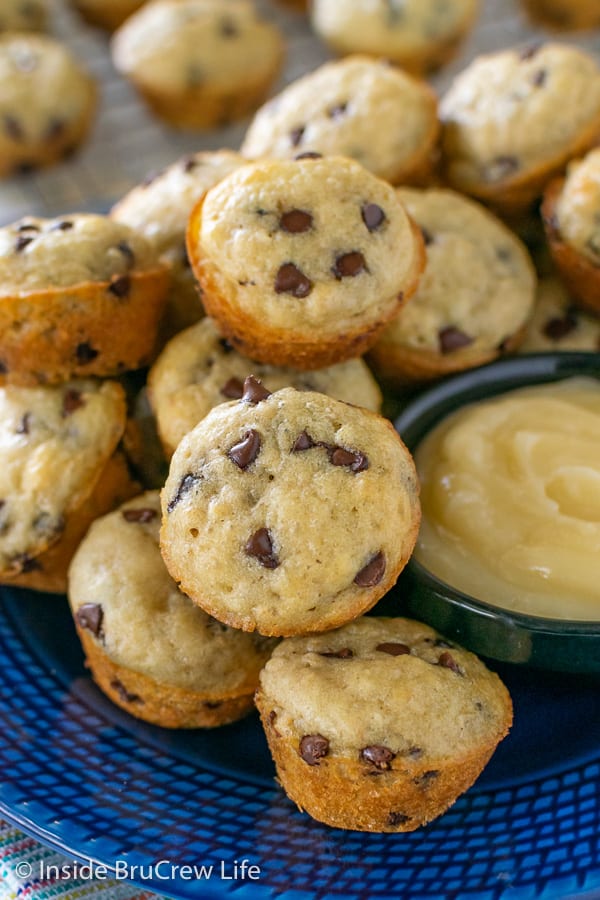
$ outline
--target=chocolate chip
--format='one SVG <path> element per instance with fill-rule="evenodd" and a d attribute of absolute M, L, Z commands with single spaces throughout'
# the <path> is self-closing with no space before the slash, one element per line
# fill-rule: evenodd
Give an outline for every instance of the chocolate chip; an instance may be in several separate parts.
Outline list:
<path fill-rule="evenodd" d="M 110 682 L 110 686 L 118 693 L 121 700 L 126 703 L 143 703 L 142 699 L 139 695 L 128 691 L 119 679 L 114 679 Z"/>
<path fill-rule="evenodd" d="M 377 645 L 375 649 L 379 651 L 395 657 L 402 655 L 409 655 L 411 652 L 409 646 L 400 642 L 384 642 Z"/>
<path fill-rule="evenodd" d="M 28 574 L 34 571 L 38 571 L 42 570 L 42 567 L 38 560 L 25 553 L 21 553 L 13 556 L 10 561 L 14 572 L 18 574 Z"/>
<path fill-rule="evenodd" d="M 51 141 L 60 139 L 64 134 L 66 130 L 66 124 L 64 120 L 59 118 L 54 118 L 49 121 L 45 134 L 46 139 Z"/>
<path fill-rule="evenodd" d="M 444 355 L 461 349 L 473 343 L 474 339 L 458 328 L 453 326 L 449 326 L 438 331 L 438 336 L 440 351 Z"/>
<path fill-rule="evenodd" d="M 292 146 L 297 147 L 300 143 L 302 139 L 305 130 L 305 126 L 301 126 L 292 130 L 289 135 Z"/>
<path fill-rule="evenodd" d="M 428 246 L 434 242 L 434 238 L 430 232 L 425 228 L 421 225 L 421 231 L 425 245 Z"/>
<path fill-rule="evenodd" d="M 30 231 L 39 232 L 41 228 L 37 225 L 32 223 L 24 223 L 20 225 L 15 229 L 19 232 L 23 232 Z"/>
<path fill-rule="evenodd" d="M 360 759 L 374 766 L 380 770 L 389 770 L 391 767 L 391 761 L 395 758 L 396 754 L 385 746 L 377 745 L 364 747 L 360 752 Z"/>
<path fill-rule="evenodd" d="M 256 459 L 260 451 L 261 445 L 261 439 L 260 435 L 256 430 L 252 429 L 245 434 L 242 440 L 230 448 L 227 454 L 228 458 L 239 468 L 243 471 L 249 467 Z"/>
<path fill-rule="evenodd" d="M 3 119 L 3 128 L 6 134 L 12 139 L 19 142 L 24 139 L 24 132 L 22 127 L 17 118 L 9 114 L 4 114 Z"/>
<path fill-rule="evenodd" d="M 336 651 L 328 651 L 320 652 L 319 655 L 326 658 L 347 659 L 353 658 L 354 654 L 350 648 L 343 648 Z"/>
<path fill-rule="evenodd" d="M 381 551 L 371 559 L 369 563 L 360 570 L 354 579 L 354 584 L 360 587 L 373 587 L 380 583 L 384 575 L 386 567 L 386 561 L 384 553 Z"/>
<path fill-rule="evenodd" d="M 223 702 L 223 701 L 219 700 L 217 701 L 204 701 L 203 705 L 204 705 L 205 708 L 212 710 L 216 709 L 222 706 Z"/>
<path fill-rule="evenodd" d="M 272 394 L 263 386 L 262 382 L 253 375 L 246 376 L 243 386 L 243 393 L 241 398 L 243 402 L 254 404 L 257 404 L 267 399 Z"/>
<path fill-rule="evenodd" d="M 234 351 L 233 347 L 226 338 L 222 337 L 219 340 L 219 345 L 221 346 L 222 350 L 225 354 L 229 354 Z"/>
<path fill-rule="evenodd" d="M 244 392 L 244 385 L 240 379 L 232 377 L 221 387 L 220 392 L 223 396 L 232 399 L 241 399 Z"/>
<path fill-rule="evenodd" d="M 327 115 L 332 119 L 337 119 L 342 117 L 346 113 L 348 105 L 346 101 L 335 105 L 331 107 L 327 110 Z"/>
<path fill-rule="evenodd" d="M 318 733 L 311 735 L 306 735 L 301 738 L 299 746 L 299 752 L 302 759 L 309 765 L 314 766 L 319 765 L 319 761 L 327 755 L 329 751 L 329 740 Z"/>
<path fill-rule="evenodd" d="M 507 155 L 502 155 L 495 158 L 489 165 L 486 170 L 486 180 L 490 182 L 499 182 L 512 175 L 519 169 L 519 161 L 515 156 Z"/>
<path fill-rule="evenodd" d="M 313 218 L 311 214 L 305 211 L 298 209 L 293 209 L 283 214 L 280 219 L 279 224 L 281 229 L 286 232 L 294 234 L 307 232 L 312 228 L 313 222 Z"/>
<path fill-rule="evenodd" d="M 187 473 L 181 481 L 174 497 L 169 502 L 167 506 L 167 512 L 171 513 L 175 508 L 184 496 L 188 494 L 201 479 L 201 476 L 193 473 Z"/>
<path fill-rule="evenodd" d="M 463 671 L 454 658 L 449 652 L 445 651 L 439 656 L 437 664 L 442 667 L 447 668 L 459 675 L 464 675 Z"/>
<path fill-rule="evenodd" d="M 127 241 L 123 240 L 118 243 L 117 246 L 118 250 L 125 256 L 131 266 L 133 266 L 135 262 L 135 255 L 130 245 Z"/>
<path fill-rule="evenodd" d="M 239 30 L 236 24 L 230 18 L 226 18 L 220 21 L 219 32 L 222 37 L 227 39 L 237 37 L 239 34 Z"/>
<path fill-rule="evenodd" d="M 413 783 L 419 786 L 425 788 L 429 786 L 439 775 L 439 770 L 428 770 L 413 779 Z"/>
<path fill-rule="evenodd" d="M 387 822 L 389 826 L 394 827 L 408 823 L 411 819 L 411 817 L 401 812 L 395 811 L 391 811 L 388 816 Z"/>
<path fill-rule="evenodd" d="M 18 434 L 28 435 L 30 432 L 30 425 L 31 413 L 28 412 L 24 414 L 18 427 L 16 428 L 15 433 Z"/>
<path fill-rule="evenodd" d="M 291 452 L 302 452 L 317 446 L 313 440 L 307 432 L 303 431 L 296 439 L 291 449 Z"/>
<path fill-rule="evenodd" d="M 77 609 L 75 616 L 75 620 L 80 627 L 90 631 L 95 637 L 101 637 L 103 621 L 104 616 L 102 606 L 96 603 L 85 603 Z"/>
<path fill-rule="evenodd" d="M 245 551 L 247 555 L 257 559 L 263 567 L 270 569 L 274 569 L 278 567 L 280 563 L 274 550 L 271 535 L 267 528 L 263 527 L 256 531 L 247 541 L 245 547 Z"/>
<path fill-rule="evenodd" d="M 15 250 L 17 253 L 21 252 L 30 244 L 34 241 L 34 237 L 22 235 L 20 235 L 17 239 L 15 243 Z"/>
<path fill-rule="evenodd" d="M 337 257 L 334 265 L 332 271 L 336 279 L 340 280 L 346 277 L 355 277 L 364 272 L 368 272 L 365 259 L 362 253 L 358 251 L 353 251 Z"/>
<path fill-rule="evenodd" d="M 566 336 L 576 329 L 578 324 L 577 319 L 573 312 L 568 311 L 563 317 L 555 317 L 548 320 L 543 328 L 543 332 L 545 336 L 552 340 L 558 341 Z"/>
<path fill-rule="evenodd" d="M 99 351 L 95 350 L 87 341 L 82 343 L 78 344 L 75 350 L 75 354 L 78 362 L 83 365 L 92 362 L 99 355 Z"/>
<path fill-rule="evenodd" d="M 0 360 L 0 374 L 7 374 L 8 372 L 8 367 L 4 361 Z"/>
<path fill-rule="evenodd" d="M 62 417 L 65 418 L 85 405 L 85 401 L 80 392 L 74 389 L 70 389 L 64 394 L 62 408 Z"/>
<path fill-rule="evenodd" d="M 324 155 L 320 153 L 315 151 L 305 151 L 294 156 L 293 159 L 297 161 L 305 159 L 313 159 L 311 160 L 321 159 Z"/>
<path fill-rule="evenodd" d="M 127 509 L 122 511 L 122 515 L 125 521 L 129 523 L 139 523 L 143 524 L 148 523 L 155 519 L 157 515 L 156 510 L 149 508 L 135 508 L 133 509 Z"/>
<path fill-rule="evenodd" d="M 113 277 L 108 288 L 108 291 L 118 298 L 123 299 L 129 295 L 131 287 L 131 280 L 129 275 L 122 275 Z"/>
<path fill-rule="evenodd" d="M 361 213 L 362 219 L 369 232 L 375 232 L 384 222 L 386 217 L 382 208 L 374 203 L 365 203 L 361 208 Z"/>
<path fill-rule="evenodd" d="M 368 457 L 362 453 L 357 451 L 350 451 L 344 448 L 338 447 L 334 447 L 329 456 L 330 463 L 337 467 L 344 467 L 349 468 L 352 472 L 357 473 L 366 470 L 369 466 Z"/>
<path fill-rule="evenodd" d="M 547 79 L 547 71 L 544 69 L 540 69 L 533 75 L 532 80 L 533 85 L 537 87 L 542 87 L 545 83 Z"/>
<path fill-rule="evenodd" d="M 292 262 L 288 262 L 283 264 L 279 269 L 276 276 L 274 287 L 276 293 L 286 293 L 298 298 L 303 298 L 309 295 L 313 287 L 312 281 Z"/>
<path fill-rule="evenodd" d="M 66 231 L 70 230 L 74 227 L 74 223 L 69 220 L 62 220 L 51 226 L 50 231 L 55 231 L 57 230 L 62 231 Z"/>

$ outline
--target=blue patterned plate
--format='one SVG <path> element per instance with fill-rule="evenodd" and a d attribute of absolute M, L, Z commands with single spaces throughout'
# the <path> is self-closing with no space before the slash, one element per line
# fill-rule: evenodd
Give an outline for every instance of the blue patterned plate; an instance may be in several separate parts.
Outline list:
<path fill-rule="evenodd" d="M 328 829 L 300 814 L 275 785 L 273 768 L 256 717 L 212 732 L 171 732 L 140 723 L 110 704 L 95 688 L 86 673 L 66 604 L 63 599 L 4 589 L 0 611 L 0 814 L 46 843 L 81 860 L 91 859 L 107 865 L 143 866 L 134 879 L 143 886 L 177 898 L 249 897 L 258 900 L 284 895 L 285 900 L 408 898 L 415 900 L 547 900 L 600 897 L 600 693 L 596 679 L 507 668 L 501 670 L 515 701 L 515 726 L 475 786 L 441 818 L 420 831 L 404 835 L 373 835 Z M 166 863 L 151 875 L 149 867 L 160 859 L 174 866 L 207 866 L 201 883 L 179 869 L 165 882 Z M 248 864 L 260 867 L 258 880 L 247 879 Z"/>

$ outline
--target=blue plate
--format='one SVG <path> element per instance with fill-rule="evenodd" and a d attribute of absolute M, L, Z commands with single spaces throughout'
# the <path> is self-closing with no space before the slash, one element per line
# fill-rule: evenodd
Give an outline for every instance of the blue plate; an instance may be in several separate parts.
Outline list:
<path fill-rule="evenodd" d="M 259 900 L 283 895 L 286 900 L 409 898 L 413 900 L 546 900 L 600 897 L 600 683 L 592 678 L 495 666 L 507 683 L 515 703 L 515 726 L 475 786 L 442 817 L 420 831 L 403 835 L 373 835 L 328 829 L 298 812 L 273 782 L 274 771 L 256 716 L 212 732 L 171 732 L 140 723 L 110 704 L 96 689 L 87 674 L 64 599 L 4 589 L 0 611 L 0 814 L 51 846 L 81 860 L 92 859 L 113 868 L 117 859 L 128 867 L 143 866 L 135 880 L 145 887 L 176 898 L 250 897 Z M 164 881 L 165 866 L 151 876 L 148 867 L 160 859 L 172 865 L 212 865 L 211 876 L 192 881 L 185 870 Z M 239 878 L 244 858 L 261 869 L 258 881 Z"/>

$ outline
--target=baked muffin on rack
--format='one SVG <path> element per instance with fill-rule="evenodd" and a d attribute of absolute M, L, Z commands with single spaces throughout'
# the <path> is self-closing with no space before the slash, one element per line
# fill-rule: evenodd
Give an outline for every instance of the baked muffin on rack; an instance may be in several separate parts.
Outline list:
<path fill-rule="evenodd" d="M 312 0 L 310 11 L 312 25 L 315 31 L 336 53 L 345 54 L 358 52 L 385 58 L 416 74 L 422 74 L 439 67 L 451 59 L 474 24 L 478 9 L 478 0 L 445 0 L 444 4 L 436 0 Z"/>
<path fill-rule="evenodd" d="M 427 263 L 418 289 L 411 301 L 386 328 L 369 355 L 377 376 L 396 386 L 422 382 L 490 362 L 502 354 L 516 349 L 524 336 L 524 329 L 533 309 L 536 281 L 534 268 L 525 246 L 503 223 L 481 205 L 453 191 L 441 189 L 422 190 L 399 188 L 398 196 L 409 213 L 422 230 L 426 242 Z"/>
<path fill-rule="evenodd" d="M 0 229 L 0 383 L 27 384 L 56 383 L 75 376 L 112 375 L 142 366 L 152 355 L 169 284 L 168 267 L 157 260 L 155 251 L 145 238 L 126 226 L 100 215 L 75 214 L 55 219 L 26 218 Z"/>
<path fill-rule="evenodd" d="M 29 172 L 37 168 L 57 163 L 71 155 L 88 135 L 96 109 L 96 87 L 92 78 L 61 43 L 45 35 L 8 32 L 0 35 L 0 81 L 2 88 L 0 99 L 0 176 Z"/>
<path fill-rule="evenodd" d="M 71 0 L 72 4 L 79 14 L 90 24 L 112 31 L 119 27 L 126 19 L 143 5 L 146 0 Z"/>
<path fill-rule="evenodd" d="M 534 21 L 546 26 L 560 30 L 568 30 L 589 29 L 600 27 L 600 6 L 596 0 L 523 0 L 524 6 Z"/>
<path fill-rule="evenodd" d="M 129 18 L 113 37 L 112 54 L 114 64 L 118 71 L 132 82 L 154 113 L 174 127 L 194 129 L 221 126 L 246 115 L 263 101 L 280 68 L 284 52 L 283 39 L 275 26 L 259 18 L 251 0 L 154 0 Z"/>
<path fill-rule="evenodd" d="M 292 369 L 261 364 L 250 360 L 238 353 L 219 332 L 210 318 L 205 319 L 176 336 L 166 346 L 150 371 L 148 378 L 149 398 L 155 414 L 158 429 L 166 454 L 170 457 L 181 440 L 215 406 L 228 400 L 242 398 L 245 378 L 251 374 L 257 376 L 270 392 L 289 386 L 301 390 L 316 391 L 376 412 L 380 410 L 382 398 L 378 386 L 363 360 L 353 360 L 311 372 L 299 372 Z"/>
<path fill-rule="evenodd" d="M 564 351 L 600 352 L 600 318 L 589 314 L 577 307 L 562 282 L 557 277 L 547 277 L 540 280 L 538 288 L 536 303 L 533 315 L 528 325 L 525 338 L 520 348 L 521 352 Z"/>
<path fill-rule="evenodd" d="M 221 625 L 196 606 L 179 589 L 166 570 L 159 549 L 160 503 L 158 492 L 147 492 L 124 504 L 121 508 L 95 522 L 78 550 L 69 571 L 69 598 L 76 626 L 95 682 L 113 702 L 140 719 L 168 728 L 214 727 L 234 721 L 251 712 L 259 672 L 269 657 L 275 642 Z"/>
<path fill-rule="evenodd" d="M 364 617 L 331 633 L 283 640 L 261 673 L 256 701 L 282 787 L 299 808 L 332 827 L 374 832 L 410 832 L 442 814 L 475 780 L 512 724 L 512 703 L 504 684 L 476 656 L 450 643 L 427 625 L 401 618 Z"/>
<path fill-rule="evenodd" d="M 152 174 L 141 184 L 135 187 L 112 208 L 111 217 L 141 233 L 154 247 L 158 256 L 162 257 L 171 266 L 171 282 L 165 314 L 161 329 L 161 343 L 172 335 L 196 322 L 203 314 L 197 286 L 188 261 L 185 239 L 187 225 L 190 214 L 199 197 L 247 160 L 229 149 L 194 153 L 179 160 L 163 171 Z"/>
<path fill-rule="evenodd" d="M 425 262 L 421 232 L 410 220 L 392 188 L 352 160 L 340 157 L 316 158 L 311 154 L 296 159 L 255 162 L 239 169 L 206 194 L 193 211 L 188 229 L 188 254 L 202 289 L 204 306 L 224 334 L 242 354 L 262 362 L 307 370 L 320 368 L 362 355 L 415 289 Z"/>
<path fill-rule="evenodd" d="M 131 478 L 125 459 L 118 449 L 126 425 L 126 404 L 122 388 L 117 383 L 75 379 L 60 386 L 28 388 L 9 386 L 0 388 L 0 582 L 54 592 L 65 591 L 68 565 L 76 547 L 94 518 L 108 511 L 139 490 Z"/>
<path fill-rule="evenodd" d="M 443 124 L 443 149 L 446 176 L 453 187 L 487 202 L 508 215 L 520 214 L 539 198 L 548 182 L 564 169 L 569 160 L 586 152 L 596 142 L 600 127 L 600 68 L 596 59 L 577 47 L 554 43 L 504 50 L 477 58 L 455 80 L 441 101 L 440 112 Z"/>
<path fill-rule="evenodd" d="M 45 31 L 48 23 L 48 0 L 3 0 L 0 12 L 0 32 L 9 31 Z"/>
<path fill-rule="evenodd" d="M 294 82 L 259 109 L 250 125 L 241 148 L 241 153 L 250 158 L 293 158 L 299 153 L 310 151 L 354 158 L 374 174 L 393 183 L 419 183 L 427 179 L 436 161 L 439 130 L 436 95 L 428 85 L 383 61 L 363 56 L 350 56 L 338 61 L 329 62 Z"/>
<path fill-rule="evenodd" d="M 600 315 L 600 149 L 594 149 L 584 159 L 571 163 L 565 179 L 555 179 L 547 188 L 542 208 L 543 220 L 552 256 L 560 275 L 574 300 L 595 314 Z"/>
<path fill-rule="evenodd" d="M 332 629 L 361 615 L 392 587 L 413 550 L 420 521 L 418 486 L 412 458 L 389 421 L 373 413 L 314 392 L 300 392 L 288 387 L 271 394 L 255 377 L 246 378 L 242 399 L 217 406 L 178 444 L 162 494 L 161 549 L 169 571 L 183 591 L 210 614 L 229 625 L 267 635 L 284 636 Z"/>

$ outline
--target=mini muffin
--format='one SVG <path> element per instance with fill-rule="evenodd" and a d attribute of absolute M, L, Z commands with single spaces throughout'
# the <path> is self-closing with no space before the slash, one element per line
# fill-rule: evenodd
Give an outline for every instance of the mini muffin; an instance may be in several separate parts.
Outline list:
<path fill-rule="evenodd" d="M 552 256 L 561 277 L 572 295 L 580 304 L 596 314 L 600 314 L 600 148 L 591 152 L 582 160 L 571 164 L 566 179 L 556 179 L 547 187 L 542 208 L 544 224 Z"/>
<path fill-rule="evenodd" d="M 90 24 L 112 31 L 119 27 L 126 19 L 143 5 L 146 0 L 71 0 L 72 4 L 80 15 Z"/>
<path fill-rule="evenodd" d="M 258 364 L 240 355 L 220 334 L 209 317 L 170 340 L 150 372 L 148 378 L 149 396 L 156 418 L 159 432 L 166 454 L 170 457 L 181 440 L 213 407 L 229 399 L 241 399 L 245 378 L 252 373 L 272 392 L 288 386 L 301 390 L 316 391 L 379 413 L 382 399 L 378 386 L 364 362 L 360 360 L 353 360 L 309 373 L 283 368 Z"/>
<path fill-rule="evenodd" d="M 251 711 L 259 674 L 275 643 L 259 636 L 242 633 L 217 622 L 193 604 L 169 577 L 159 551 L 160 503 L 158 492 L 148 492 L 124 504 L 120 509 L 96 521 L 81 544 L 69 571 L 69 598 L 78 634 L 95 682 L 112 701 L 140 719 L 169 728 L 215 727 L 237 720 Z"/>
<path fill-rule="evenodd" d="M 522 352 L 565 351 L 596 352 L 600 351 L 600 318 L 588 314 L 575 306 L 571 297 L 561 282 L 556 278 L 549 277 L 541 280 L 539 284 L 535 309 L 528 326 L 525 338 L 520 348 Z"/>
<path fill-rule="evenodd" d="M 327 63 L 294 82 L 259 110 L 249 128 L 240 151 L 248 157 L 292 158 L 302 152 L 315 151 L 325 155 L 340 155 L 354 158 L 376 175 L 393 183 L 410 183 L 422 181 L 428 176 L 435 160 L 439 126 L 436 96 L 427 84 L 386 63 L 358 55 Z"/>
<path fill-rule="evenodd" d="M 0 32 L 9 31 L 42 31 L 46 30 L 48 18 L 48 7 L 47 0 L 3 0 L 0 12 Z"/>
<path fill-rule="evenodd" d="M 410 220 L 392 188 L 352 160 L 340 157 L 309 158 L 257 162 L 240 168 L 207 193 L 194 210 L 188 229 L 188 254 L 202 288 L 204 308 L 240 352 L 258 361 L 304 369 L 316 369 L 362 355 L 415 289 L 425 262 L 421 233 Z"/>
<path fill-rule="evenodd" d="M 216 406 L 181 442 L 174 454 L 162 496 L 163 523 L 160 544 L 169 572 L 189 597 L 220 621 L 245 630 L 280 636 L 330 630 L 355 618 L 367 610 L 392 587 L 413 550 L 420 519 L 417 481 L 412 458 L 389 421 L 371 412 L 318 394 L 285 388 L 270 395 L 257 378 L 247 378 L 242 400 Z"/>
<path fill-rule="evenodd" d="M 152 354 L 169 284 L 169 268 L 157 261 L 155 252 L 145 238 L 126 226 L 99 215 L 78 214 L 57 219 L 26 218 L 0 229 L 0 383 L 29 384 L 58 382 L 74 376 L 109 375 L 140 367 Z"/>
<path fill-rule="evenodd" d="M 544 26 L 562 30 L 592 29 L 600 26 L 600 5 L 597 0 L 523 0 L 524 6 L 532 18 Z"/>
<path fill-rule="evenodd" d="M 419 74 L 438 68 L 454 56 L 463 39 L 473 26 L 478 9 L 478 0 L 446 0 L 442 3 L 437 0 L 312 0 L 311 19 L 314 30 L 334 51 L 343 55 L 358 52 L 386 58 L 412 72 Z"/>
<path fill-rule="evenodd" d="M 332 827 L 374 832 L 411 832 L 443 813 L 475 780 L 512 724 L 512 703 L 504 684 L 474 655 L 449 643 L 428 626 L 407 619 L 366 617 L 328 634 L 285 640 L 278 646 L 261 674 L 256 700 L 282 787 L 299 808 Z"/>
<path fill-rule="evenodd" d="M 192 275 L 185 244 L 186 228 L 190 214 L 197 200 L 209 189 L 246 161 L 241 156 L 228 149 L 211 152 L 200 152 L 184 157 L 165 170 L 148 177 L 142 184 L 132 189 L 111 211 L 111 217 L 143 234 L 155 247 L 157 255 L 163 257 L 171 267 L 171 283 L 165 317 L 161 330 L 161 341 L 195 323 L 203 314 L 196 283 Z"/>
<path fill-rule="evenodd" d="M 118 71 L 132 82 L 155 113 L 176 128 L 207 128 L 224 125 L 249 113 L 262 102 L 279 71 L 283 56 L 283 40 L 275 26 L 259 19 L 250 0 L 182 0 L 154 0 L 132 16 L 115 34 L 112 45 L 113 62 Z"/>
<path fill-rule="evenodd" d="M 573 46 L 550 43 L 536 47 L 505 50 L 477 58 L 457 77 L 442 100 L 440 110 L 444 127 L 443 144 L 446 174 L 452 186 L 490 203 L 509 215 L 521 212 L 537 199 L 550 179 L 562 170 L 570 159 L 584 153 L 594 144 L 600 130 L 600 71 L 596 59 Z"/>
<path fill-rule="evenodd" d="M 54 387 L 25 388 L 10 386 L 0 388 L 0 581 L 47 590 L 64 590 L 68 561 L 95 513 L 104 513 L 131 494 L 132 485 L 122 458 L 113 456 L 125 429 L 126 409 L 124 393 L 118 383 L 81 380 Z"/>
<path fill-rule="evenodd" d="M 35 168 L 54 164 L 70 156 L 88 135 L 96 107 L 96 90 L 94 81 L 74 58 L 66 47 L 49 37 L 43 35 L 20 33 L 0 34 L 0 81 L 2 88 L 0 99 L 0 176 L 29 172 Z"/>
<path fill-rule="evenodd" d="M 427 264 L 417 292 L 411 301 L 387 328 L 371 352 L 370 358 L 377 375 L 394 385 L 425 381 L 484 364 L 517 347 L 524 335 L 524 327 L 533 310 L 536 279 L 534 269 L 526 248 L 504 224 L 480 205 L 452 191 L 439 189 L 423 191 L 408 188 L 398 190 L 399 197 L 410 214 L 422 229 L 426 241 Z"/>

